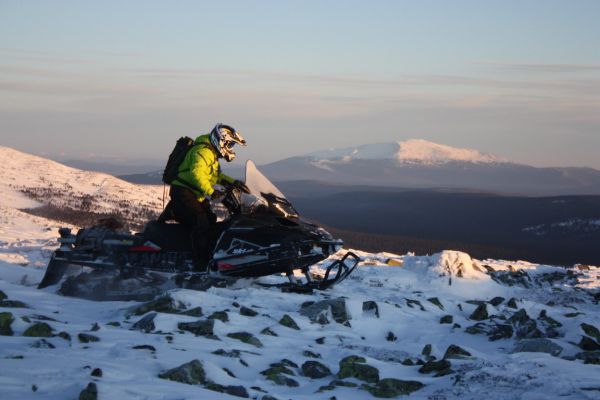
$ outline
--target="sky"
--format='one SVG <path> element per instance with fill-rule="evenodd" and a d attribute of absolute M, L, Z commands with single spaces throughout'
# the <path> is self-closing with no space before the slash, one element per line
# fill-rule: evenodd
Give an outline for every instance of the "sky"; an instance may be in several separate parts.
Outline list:
<path fill-rule="evenodd" d="M 60 1 L 0 0 L 0 145 L 57 158 L 165 160 L 178 137 L 205 134 L 219 121 L 235 126 L 246 138 L 249 146 L 237 150 L 238 157 L 264 163 L 317 150 L 418 138 L 458 147 L 470 147 L 518 162 L 539 166 L 588 166 L 600 169 L 600 23 L 600 1 L 569 0 L 339 1 L 241 1 Z"/>

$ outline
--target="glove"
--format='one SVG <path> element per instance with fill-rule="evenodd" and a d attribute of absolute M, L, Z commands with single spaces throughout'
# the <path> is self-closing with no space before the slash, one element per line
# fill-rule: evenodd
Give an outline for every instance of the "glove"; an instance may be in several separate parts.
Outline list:
<path fill-rule="evenodd" d="M 239 180 L 235 180 L 232 184 L 233 187 L 236 188 L 245 193 L 250 193 L 250 191 L 248 187 L 247 187 L 245 183 Z"/>

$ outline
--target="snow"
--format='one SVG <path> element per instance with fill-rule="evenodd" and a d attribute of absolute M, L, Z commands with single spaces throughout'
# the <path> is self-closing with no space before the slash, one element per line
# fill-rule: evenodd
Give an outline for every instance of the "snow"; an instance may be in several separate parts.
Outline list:
<path fill-rule="evenodd" d="M 197 358 L 203 362 L 208 378 L 221 385 L 244 385 L 251 397 L 261 399 L 266 393 L 280 399 L 373 399 L 356 378 L 346 379 L 359 387 L 341 387 L 316 393 L 318 388 L 337 378 L 308 379 L 293 367 L 299 387 L 277 386 L 259 373 L 285 357 L 299 365 L 313 358 L 305 351 L 310 351 L 335 374 L 342 357 L 358 354 L 379 370 L 380 377 L 419 381 L 426 385 L 408 398 L 423 399 L 593 399 L 600 399 L 600 366 L 573 359 L 581 350 L 577 345 L 583 334 L 581 323 L 600 327 L 600 312 L 591 295 L 600 289 L 600 268 L 590 265 L 571 270 L 575 279 L 546 279 L 566 272 L 565 268 L 519 261 L 474 259 L 465 253 L 449 250 L 432 255 L 354 252 L 362 258 L 359 268 L 348 279 L 328 291 L 311 294 L 293 294 L 258 286 L 254 280 L 243 280 L 231 288 L 213 288 L 205 292 L 178 289 L 169 294 L 187 309 L 200 306 L 205 317 L 216 311 L 227 311 L 229 322 L 216 321 L 214 332 L 219 341 L 180 331 L 177 323 L 197 321 L 196 317 L 158 312 L 151 334 L 129 329 L 142 317 L 128 315 L 137 302 L 96 302 L 57 295 L 57 286 L 36 290 L 56 241 L 59 223 L 18 211 L 31 204 L 10 182 L 9 174 L 2 169 L 0 203 L 0 289 L 11 300 L 23 301 L 29 308 L 0 307 L 0 311 L 13 313 L 12 336 L 0 336 L 0 399 L 74 399 L 89 382 L 96 382 L 100 399 L 231 399 L 235 397 L 208 390 L 199 385 L 188 385 L 157 378 L 160 373 Z M 540 311 L 562 324 L 556 337 L 548 339 L 564 348 L 558 357 L 543 353 L 512 353 L 518 340 L 514 337 L 491 341 L 484 335 L 466 333 L 466 328 L 477 323 L 469 317 L 478 306 L 467 301 L 488 301 L 499 295 L 505 299 L 500 305 L 485 304 L 489 313 L 509 319 L 517 310 L 506 306 L 510 298 L 541 326 Z M 452 373 L 440 377 L 419 373 L 419 365 L 403 365 L 406 358 L 414 361 L 427 359 L 421 352 L 425 344 L 431 344 L 431 354 L 440 359 L 452 343 L 472 353 L 467 359 L 451 359 Z M 332 323 L 321 325 L 300 314 L 302 303 L 344 297 L 350 324 Z M 76 191 L 97 191 L 98 176 L 35 160 L 45 173 L 48 182 L 69 181 Z M 121 201 L 143 201 L 144 196 L 155 195 L 157 191 L 113 181 L 105 175 L 103 189 L 112 192 L 111 184 L 121 185 Z M 56 334 L 64 331 L 73 338 L 69 341 L 55 335 L 40 343 L 40 338 L 21 336 L 30 325 L 45 318 Z M 502 284 L 490 271 L 527 276 L 527 286 Z M 265 345 L 261 349 L 226 336 L 241 331 L 252 333 Z M 301 328 L 297 331 L 277 323 L 287 313 Z M 99 342 L 81 344 L 76 335 L 87 332 L 100 338 Z M 240 357 L 224 357 L 213 353 L 216 349 L 241 350 Z M 18 185 L 43 185 L 29 171 Z M 365 301 L 377 302 L 379 316 L 363 311 Z M 17 156 L 5 165 L 30 167 L 34 164 Z M 258 316 L 250 317 L 241 314 L 239 305 L 257 310 Z M 317 272 L 344 253 L 339 253 L 315 267 Z M 89 376 L 93 368 L 102 368 L 102 377 Z M 451 314 L 452 324 L 440 324 L 440 318 Z M 279 336 L 261 334 L 263 328 L 269 328 Z M 139 345 L 150 345 L 156 350 L 134 349 Z M 285 277 L 267 277 L 264 282 L 279 281 Z M 1 156 L 14 153 L 1 148 Z M 89 180 L 73 180 L 78 176 Z"/>
<path fill-rule="evenodd" d="M 369 144 L 353 147 L 313 152 L 306 155 L 314 159 L 312 165 L 327 170 L 331 170 L 330 164 L 340 164 L 347 163 L 353 160 L 383 160 L 387 159 L 394 160 L 402 164 L 440 165 L 451 162 L 482 163 L 498 163 L 507 162 L 503 158 L 490 154 L 480 152 L 473 149 L 457 148 L 420 139 L 411 139 L 392 143 Z"/>

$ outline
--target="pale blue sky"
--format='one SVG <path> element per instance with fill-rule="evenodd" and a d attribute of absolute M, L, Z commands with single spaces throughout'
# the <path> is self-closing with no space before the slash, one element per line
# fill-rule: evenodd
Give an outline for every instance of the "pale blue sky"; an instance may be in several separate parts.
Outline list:
<path fill-rule="evenodd" d="M 600 168 L 600 23 L 600 1 L 565 0 L 473 1 L 104 1 L 0 1 L 0 144 L 38 153 L 76 157 L 165 158 L 176 137 L 206 133 L 217 120 L 232 124 L 245 134 L 250 146 L 237 152 L 240 158 L 252 158 L 261 163 L 324 148 L 418 138 L 495 153 L 515 161 L 537 165 L 586 165 Z"/>

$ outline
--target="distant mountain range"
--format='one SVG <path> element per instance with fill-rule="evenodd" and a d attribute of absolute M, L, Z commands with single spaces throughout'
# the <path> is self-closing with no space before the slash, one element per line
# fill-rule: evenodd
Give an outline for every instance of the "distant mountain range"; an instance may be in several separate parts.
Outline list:
<path fill-rule="evenodd" d="M 470 190 L 500 193 L 538 196 L 545 195 L 567 195 L 600 194 L 600 171 L 591 168 L 557 167 L 540 168 L 511 162 L 502 158 L 471 149 L 457 148 L 418 139 L 390 143 L 370 144 L 354 147 L 319 151 L 278 161 L 260 166 L 261 171 L 273 181 L 314 181 L 339 185 L 363 185 L 402 188 Z M 161 173 L 156 171 L 143 174 L 121 175 L 122 179 L 135 183 L 160 184 Z M 238 177 L 244 176 L 242 168 L 228 168 L 226 172 Z"/>

